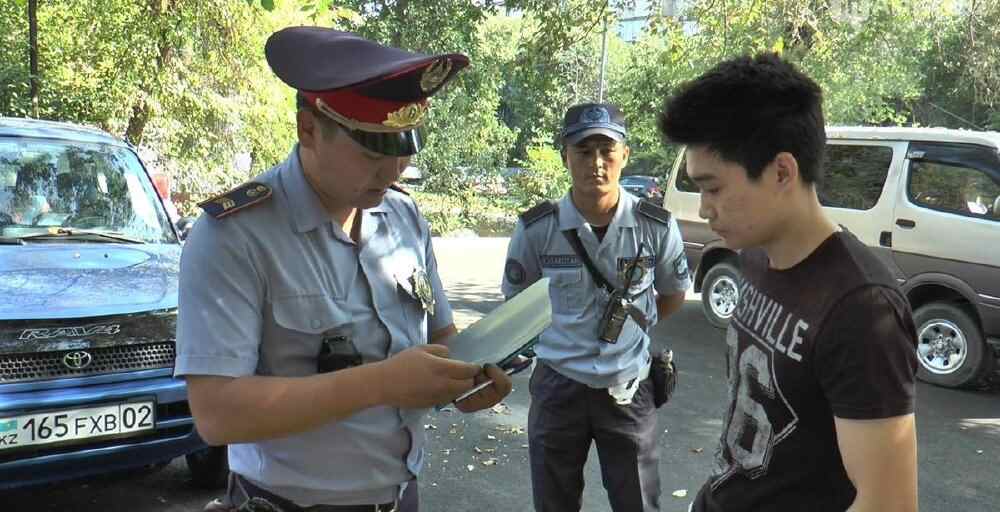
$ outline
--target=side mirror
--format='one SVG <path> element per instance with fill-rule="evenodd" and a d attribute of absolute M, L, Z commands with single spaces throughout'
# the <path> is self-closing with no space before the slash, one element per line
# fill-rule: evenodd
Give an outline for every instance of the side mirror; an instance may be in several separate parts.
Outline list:
<path fill-rule="evenodd" d="M 196 219 L 191 217 L 181 217 L 177 222 L 175 226 L 177 230 L 179 236 L 181 240 L 185 240 L 188 236 L 194 225 Z"/>

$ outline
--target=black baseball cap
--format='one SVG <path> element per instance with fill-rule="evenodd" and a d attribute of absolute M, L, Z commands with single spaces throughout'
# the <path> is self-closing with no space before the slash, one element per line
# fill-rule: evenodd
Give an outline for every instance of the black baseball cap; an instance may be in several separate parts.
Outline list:
<path fill-rule="evenodd" d="M 603 135 L 620 142 L 625 140 L 627 133 L 625 118 L 620 109 L 615 105 L 604 103 L 585 103 L 572 106 L 567 111 L 564 117 L 563 129 L 560 136 L 565 145 L 572 145 L 592 135 Z"/>

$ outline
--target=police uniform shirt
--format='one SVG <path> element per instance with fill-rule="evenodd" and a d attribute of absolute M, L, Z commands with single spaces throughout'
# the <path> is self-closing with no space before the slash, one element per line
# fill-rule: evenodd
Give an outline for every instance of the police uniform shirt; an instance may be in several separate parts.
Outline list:
<path fill-rule="evenodd" d="M 560 230 L 576 230 L 583 246 L 596 267 L 613 286 L 622 288 L 624 267 L 638 256 L 643 275 L 629 290 L 635 305 L 644 312 L 650 326 L 657 322 L 656 296 L 684 292 L 691 284 L 682 240 L 676 221 L 662 210 L 658 219 L 638 212 L 639 199 L 621 189 L 619 203 L 603 241 L 599 241 L 567 194 L 558 202 L 558 215 L 550 214 L 525 225 L 525 221 L 519 222 L 510 242 L 502 286 L 503 295 L 510 298 L 542 277 L 550 277 L 550 297 L 552 302 L 553 322 L 542 334 L 535 350 L 538 358 L 566 377 L 596 388 L 611 388 L 641 376 L 649 369 L 648 334 L 633 320 L 628 318 L 616 344 L 598 340 L 597 330 L 607 299 L 607 293 L 599 288 Z M 637 255 L 640 242 L 644 243 L 643 254 Z"/>
<path fill-rule="evenodd" d="M 365 363 L 382 360 L 407 348 L 428 342 L 428 333 L 452 324 L 452 314 L 438 276 L 428 225 L 408 196 L 390 189 L 380 205 L 363 211 L 360 244 L 355 244 L 329 216 L 303 175 L 297 145 L 288 158 L 255 180 L 271 188 L 272 198 L 219 220 L 203 214 L 186 242 L 181 264 L 176 375 L 263 376 L 307 376 L 317 372 L 317 358 L 323 338 L 344 336 L 352 340 Z M 415 477 L 421 465 L 424 436 L 421 419 L 425 411 L 380 406 L 366 409 L 346 419 L 283 438 L 229 446 L 230 468 L 266 489 L 303 505 L 384 503 L 392 501 L 403 484 Z M 433 315 L 426 315 L 410 277 L 419 269 L 429 277 L 434 299 Z"/>

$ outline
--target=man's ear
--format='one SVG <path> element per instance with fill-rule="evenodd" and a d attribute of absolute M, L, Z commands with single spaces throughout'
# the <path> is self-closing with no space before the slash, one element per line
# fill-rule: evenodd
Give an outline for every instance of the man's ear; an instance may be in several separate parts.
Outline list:
<path fill-rule="evenodd" d="M 630 154 L 630 147 L 627 145 L 623 143 L 623 150 L 622 167 L 626 166 L 628 162 Z"/>
<path fill-rule="evenodd" d="M 779 152 L 771 163 L 774 168 L 776 175 L 776 184 L 781 187 L 786 187 L 789 185 L 800 184 L 801 180 L 800 172 L 797 160 L 790 152 Z"/>
<path fill-rule="evenodd" d="M 315 149 L 317 140 L 321 134 L 319 132 L 320 128 L 312 113 L 305 110 L 299 110 L 296 115 L 297 125 L 297 131 L 299 142 L 303 147 L 310 149 Z"/>

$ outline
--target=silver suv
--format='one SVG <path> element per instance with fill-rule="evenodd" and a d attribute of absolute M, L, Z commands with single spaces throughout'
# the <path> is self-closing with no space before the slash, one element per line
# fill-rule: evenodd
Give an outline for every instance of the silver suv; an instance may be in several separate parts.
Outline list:
<path fill-rule="evenodd" d="M 951 388 L 975 383 L 995 369 L 1000 353 L 1000 133 L 928 128 L 827 127 L 827 157 L 819 197 L 829 216 L 866 242 L 896 276 L 913 307 L 918 331 L 919 379 Z M 711 324 L 726 327 L 738 300 L 739 269 L 736 255 L 698 214 L 700 199 L 696 185 L 687 177 L 683 150 L 675 163 L 665 189 L 664 206 L 673 212 L 682 230 L 689 262 L 696 270 L 695 290 L 702 292 L 704 311 Z"/>

